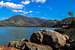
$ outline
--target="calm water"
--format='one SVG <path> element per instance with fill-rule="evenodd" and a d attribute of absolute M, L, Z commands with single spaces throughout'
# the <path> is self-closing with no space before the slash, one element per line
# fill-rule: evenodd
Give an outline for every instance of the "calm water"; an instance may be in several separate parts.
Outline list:
<path fill-rule="evenodd" d="M 2 45 L 6 44 L 10 41 L 12 40 L 16 40 L 20 39 L 25 38 L 29 39 L 33 32 L 38 30 L 43 29 L 54 30 L 54 28 L 50 28 L 40 27 L 0 27 L 0 45 Z"/>

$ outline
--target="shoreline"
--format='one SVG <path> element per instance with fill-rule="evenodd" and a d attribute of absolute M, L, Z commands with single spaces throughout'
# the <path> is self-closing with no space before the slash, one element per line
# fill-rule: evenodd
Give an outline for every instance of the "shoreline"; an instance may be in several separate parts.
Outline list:
<path fill-rule="evenodd" d="M 1 27 L 43 27 L 45 26 L 0 26 Z M 46 28 L 61 28 L 63 27 L 44 27 Z"/>
<path fill-rule="evenodd" d="M 7 45 L 0 45 L 0 50 L 18 50 L 15 48 L 14 47 L 8 47 L 8 42 Z M 73 27 L 72 29 L 62 29 L 62 30 L 58 29 L 56 31 L 59 32 L 61 35 L 62 33 L 60 33 L 60 32 L 62 32 L 62 30 L 63 30 L 63 32 L 65 32 L 65 35 L 66 33 L 71 33 L 70 31 L 74 31 Z M 27 43 L 28 45 L 32 45 L 32 44 L 34 45 L 33 42 L 30 44 L 30 42 L 29 43 Z M 28 41 L 27 39 L 26 41 Z M 41 45 L 40 43 L 39 45 Z M 37 45 L 35 45 L 36 47 Z M 22 40 L 20 39 L 20 40 Z M 54 30 L 55 31 L 55 30 Z M 73 32 L 74 33 L 74 32 Z M 37 43 L 36 43 L 37 44 Z M 27 47 L 28 47 L 28 46 Z"/>

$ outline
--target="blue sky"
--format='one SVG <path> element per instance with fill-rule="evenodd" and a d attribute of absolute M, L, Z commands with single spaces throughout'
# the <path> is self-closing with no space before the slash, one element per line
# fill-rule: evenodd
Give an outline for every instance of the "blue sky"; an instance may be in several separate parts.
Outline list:
<path fill-rule="evenodd" d="M 0 0 L 0 20 L 3 20 L 15 15 L 19 15 L 18 14 L 27 16 L 31 17 L 35 17 L 49 19 L 56 20 L 56 19 L 60 20 L 65 18 L 69 16 L 67 14 L 68 12 L 69 11 L 73 11 L 71 12 L 75 13 L 75 0 Z"/>

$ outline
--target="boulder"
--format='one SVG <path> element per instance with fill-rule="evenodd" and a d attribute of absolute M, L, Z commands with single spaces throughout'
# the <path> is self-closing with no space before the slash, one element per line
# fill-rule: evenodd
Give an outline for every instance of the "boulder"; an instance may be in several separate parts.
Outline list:
<path fill-rule="evenodd" d="M 17 48 L 19 50 L 51 50 L 53 49 L 49 46 L 45 45 L 39 45 L 31 42 L 21 41 L 19 45 L 16 45 L 19 43 L 17 42 L 15 46 L 17 46 L 13 48 Z M 10 47 L 15 44 L 12 42 L 11 41 L 12 45 L 11 43 L 9 47 Z"/>
<path fill-rule="evenodd" d="M 8 47 L 17 47 L 15 46 L 19 44 L 19 41 L 11 41 L 8 43 Z"/>
<path fill-rule="evenodd" d="M 34 43 L 41 44 L 43 39 L 43 36 L 41 32 L 40 31 L 36 31 L 38 32 L 35 32 L 31 35 L 30 40 L 30 41 Z"/>
<path fill-rule="evenodd" d="M 29 42 L 25 43 L 25 45 L 26 47 L 24 48 L 29 48 L 31 50 L 51 50 L 53 49 L 49 46 L 45 45 L 39 45 L 34 43 Z"/>
<path fill-rule="evenodd" d="M 39 30 L 41 31 L 34 32 L 31 37 L 30 40 L 30 41 L 34 43 L 41 44 L 49 45 L 56 48 L 62 47 L 66 45 L 66 41 L 70 40 L 69 39 L 69 38 L 66 34 L 62 34 L 58 32 L 51 30 Z"/>

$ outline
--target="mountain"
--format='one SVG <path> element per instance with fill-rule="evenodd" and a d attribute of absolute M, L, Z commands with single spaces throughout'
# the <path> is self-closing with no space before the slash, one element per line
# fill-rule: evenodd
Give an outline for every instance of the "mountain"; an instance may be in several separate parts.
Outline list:
<path fill-rule="evenodd" d="M 15 15 L 17 16 L 13 16 L 8 19 L 4 20 L 5 21 L 0 21 L 0 25 L 3 26 L 38 26 L 43 23 L 47 21 L 48 20 L 36 18 L 28 17 L 20 15 Z"/>
<path fill-rule="evenodd" d="M 58 21 L 56 20 L 49 20 L 37 18 L 32 17 L 28 17 L 20 15 L 16 15 L 11 17 L 10 18 L 3 21 L 0 21 L 0 26 L 41 26 L 45 27 L 46 26 L 51 27 L 57 24 Z"/>

